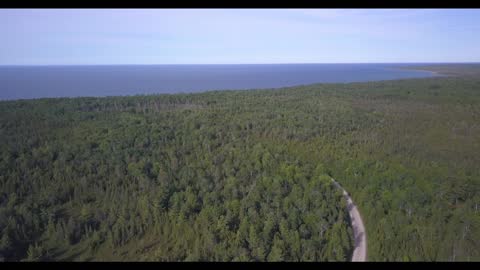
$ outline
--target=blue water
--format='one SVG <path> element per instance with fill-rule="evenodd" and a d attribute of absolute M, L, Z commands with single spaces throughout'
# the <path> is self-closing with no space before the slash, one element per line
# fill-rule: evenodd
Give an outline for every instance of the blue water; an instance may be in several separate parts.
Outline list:
<path fill-rule="evenodd" d="M 107 66 L 0 66 L 0 99 L 24 99 L 50 97 L 107 96 L 130 95 L 160 93 L 198 92 L 212 90 L 241 89 L 273 88 L 318 83 L 340 83 L 427 77 L 434 76 L 431 72 L 399 69 L 403 64 L 263 64 L 261 65 L 129 65 Z"/>

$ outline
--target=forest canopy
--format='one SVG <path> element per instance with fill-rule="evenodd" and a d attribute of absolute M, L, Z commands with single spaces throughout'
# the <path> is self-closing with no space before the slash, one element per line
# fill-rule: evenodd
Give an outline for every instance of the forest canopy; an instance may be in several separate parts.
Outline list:
<path fill-rule="evenodd" d="M 368 234 L 368 261 L 457 261 L 480 260 L 480 195 L 480 80 L 478 76 L 461 76 L 342 84 L 318 84 L 270 90 L 212 91 L 206 93 L 94 98 L 65 98 L 7 101 L 0 102 L 0 255 L 5 261 L 58 260 L 266 261 L 348 261 L 354 245 L 344 197 L 330 182 L 331 176 L 342 184 L 359 206 Z"/>

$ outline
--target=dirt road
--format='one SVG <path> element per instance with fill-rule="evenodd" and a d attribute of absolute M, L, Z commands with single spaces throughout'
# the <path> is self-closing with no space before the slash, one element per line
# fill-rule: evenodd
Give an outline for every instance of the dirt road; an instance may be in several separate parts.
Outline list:
<path fill-rule="evenodd" d="M 366 234 L 363 222 L 357 207 L 353 202 L 351 198 L 345 190 L 332 178 L 334 185 L 342 190 L 343 194 L 347 201 L 347 206 L 351 221 L 353 229 L 354 235 L 354 250 L 353 255 L 351 261 L 354 262 L 362 262 L 366 261 L 367 249 Z"/>

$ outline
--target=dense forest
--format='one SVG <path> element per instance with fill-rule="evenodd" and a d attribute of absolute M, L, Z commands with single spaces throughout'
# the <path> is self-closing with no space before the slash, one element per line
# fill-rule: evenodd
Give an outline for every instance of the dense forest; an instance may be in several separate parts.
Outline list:
<path fill-rule="evenodd" d="M 7 101 L 0 102 L 0 259 L 8 261 L 57 260 L 266 261 L 348 261 L 352 253 L 353 241 L 346 204 L 341 193 L 331 182 L 331 176 L 342 184 L 359 206 L 368 234 L 368 261 L 480 261 L 480 76 L 475 75 L 339 84 L 318 84 L 277 89 L 209 92 L 192 94 L 91 98 L 65 98 Z"/>

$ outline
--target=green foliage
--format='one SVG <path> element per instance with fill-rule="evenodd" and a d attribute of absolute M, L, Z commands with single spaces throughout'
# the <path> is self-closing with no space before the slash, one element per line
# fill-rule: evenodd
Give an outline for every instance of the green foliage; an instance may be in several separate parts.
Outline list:
<path fill-rule="evenodd" d="M 369 260 L 387 261 L 418 260 L 479 260 L 480 222 L 479 218 L 480 110 L 480 81 L 474 77 L 456 78 L 455 77 L 344 84 L 322 84 L 271 90 L 237 91 L 217 91 L 195 94 L 94 98 L 21 100 L 0 102 L 0 241 L 0 253 L 7 260 L 98 260 L 225 261 L 346 261 L 352 256 L 353 240 L 344 199 L 330 181 L 331 176 L 338 180 L 358 204 L 367 229 Z"/>
<path fill-rule="evenodd" d="M 35 243 L 34 245 L 30 245 L 27 251 L 27 258 L 23 261 L 39 261 L 43 260 L 45 256 L 45 252 L 42 246 L 39 245 Z"/>

